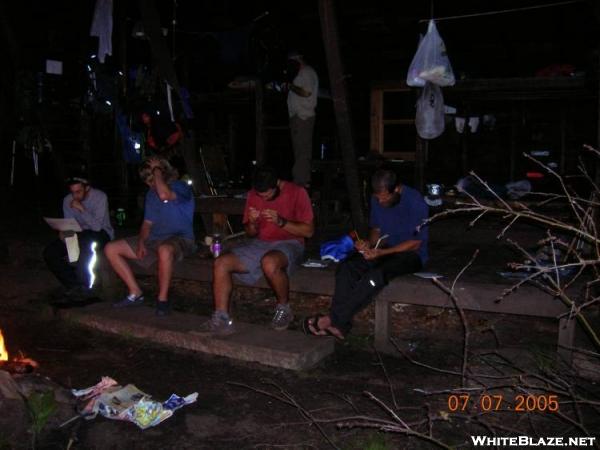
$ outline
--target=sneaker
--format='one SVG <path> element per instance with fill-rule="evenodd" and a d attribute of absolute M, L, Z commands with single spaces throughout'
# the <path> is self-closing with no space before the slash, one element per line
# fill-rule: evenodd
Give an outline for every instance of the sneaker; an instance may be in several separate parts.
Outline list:
<path fill-rule="evenodd" d="M 111 305 L 115 308 L 121 308 L 133 306 L 139 306 L 143 304 L 144 298 L 143 294 L 138 295 L 128 294 L 123 300 L 115 302 Z"/>
<path fill-rule="evenodd" d="M 271 325 L 272 328 L 278 331 L 286 330 L 294 318 L 293 312 L 288 304 L 278 304 L 275 309 L 275 313 L 272 320 Z"/>
<path fill-rule="evenodd" d="M 231 334 L 235 332 L 235 327 L 233 322 L 230 317 L 220 312 L 216 311 L 212 314 L 211 319 L 201 325 L 198 332 L 205 333 L 221 335 L 227 335 Z"/>
<path fill-rule="evenodd" d="M 169 315 L 170 313 L 171 306 L 169 301 L 168 300 L 166 301 L 157 301 L 156 306 L 155 315 L 163 317 Z"/>

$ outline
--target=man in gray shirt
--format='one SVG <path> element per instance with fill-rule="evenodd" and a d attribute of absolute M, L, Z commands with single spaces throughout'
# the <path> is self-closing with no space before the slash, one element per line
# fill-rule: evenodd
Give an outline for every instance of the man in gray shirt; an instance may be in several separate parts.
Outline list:
<path fill-rule="evenodd" d="M 93 256 L 92 243 L 96 241 L 95 253 L 101 252 L 104 245 L 114 237 L 114 232 L 110 220 L 107 197 L 105 193 L 91 187 L 86 179 L 77 176 L 67 179 L 67 185 L 70 192 L 63 200 L 63 210 L 64 218 L 74 218 L 83 230 L 77 234 L 80 251 L 79 260 L 73 264 L 69 263 L 63 232 L 59 233 L 59 238 L 51 243 L 44 249 L 43 256 L 48 267 L 65 288 L 68 294 L 74 294 L 90 288 L 90 278 L 88 270 L 89 259 Z"/>
<path fill-rule="evenodd" d="M 287 84 L 288 94 L 287 101 L 291 136 L 294 154 L 293 181 L 297 184 L 306 188 L 310 187 L 311 174 L 312 142 L 319 83 L 318 75 L 311 66 L 305 63 L 303 56 L 295 51 L 291 51 L 288 56 L 289 62 L 296 65 L 298 70 L 292 82 Z"/>

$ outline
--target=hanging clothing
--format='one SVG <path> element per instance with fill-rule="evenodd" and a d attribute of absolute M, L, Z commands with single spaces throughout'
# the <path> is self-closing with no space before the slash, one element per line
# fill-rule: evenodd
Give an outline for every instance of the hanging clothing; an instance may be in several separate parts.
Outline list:
<path fill-rule="evenodd" d="M 99 40 L 97 57 L 100 63 L 104 63 L 106 55 L 112 55 L 112 48 L 113 10 L 113 0 L 96 0 L 94 14 L 90 30 L 90 36 L 97 36 Z"/>

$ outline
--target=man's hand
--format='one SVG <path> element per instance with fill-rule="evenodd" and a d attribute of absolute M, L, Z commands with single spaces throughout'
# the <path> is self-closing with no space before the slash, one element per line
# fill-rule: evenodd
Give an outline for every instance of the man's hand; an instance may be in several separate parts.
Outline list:
<path fill-rule="evenodd" d="M 139 241 L 136 253 L 137 258 L 141 260 L 142 259 L 146 256 L 147 252 L 147 250 L 144 243 Z"/>
<path fill-rule="evenodd" d="M 255 223 L 257 221 L 261 214 L 261 212 L 257 209 L 253 207 L 249 207 L 248 216 L 248 218 L 251 223 Z"/>
<path fill-rule="evenodd" d="M 148 159 L 148 163 L 152 171 L 155 168 L 161 168 L 160 165 L 160 160 L 156 157 L 153 156 Z"/>
<path fill-rule="evenodd" d="M 268 222 L 277 224 L 278 223 L 279 217 L 277 211 L 276 211 L 272 209 L 266 209 L 261 212 L 261 214 L 267 221 Z"/>
<path fill-rule="evenodd" d="M 83 204 L 80 201 L 76 200 L 72 200 L 70 204 L 70 207 L 79 211 L 79 212 L 83 212 L 84 210 Z"/>
<path fill-rule="evenodd" d="M 361 252 L 366 260 L 373 260 L 383 256 L 384 253 L 383 253 L 382 249 L 367 249 Z"/>

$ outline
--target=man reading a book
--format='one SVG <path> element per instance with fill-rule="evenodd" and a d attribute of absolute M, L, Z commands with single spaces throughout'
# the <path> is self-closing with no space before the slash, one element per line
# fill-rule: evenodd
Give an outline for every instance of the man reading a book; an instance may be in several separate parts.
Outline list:
<path fill-rule="evenodd" d="M 71 218 L 77 221 L 82 230 L 76 233 L 79 249 L 79 259 L 73 263 L 69 262 L 64 232 L 59 232 L 59 238 L 49 244 L 43 251 L 43 257 L 48 267 L 60 282 L 66 290 L 67 296 L 84 293 L 90 288 L 90 277 L 88 266 L 93 253 L 92 244 L 96 242 L 95 251 L 100 252 L 105 244 L 115 236 L 110 220 L 107 196 L 104 192 L 91 186 L 86 178 L 79 176 L 72 176 L 66 181 L 69 192 L 63 199 L 63 214 L 65 219 Z"/>

